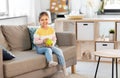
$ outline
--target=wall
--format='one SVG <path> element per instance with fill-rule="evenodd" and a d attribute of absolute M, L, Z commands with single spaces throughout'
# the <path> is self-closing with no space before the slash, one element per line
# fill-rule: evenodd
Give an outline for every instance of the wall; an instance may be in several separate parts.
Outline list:
<path fill-rule="evenodd" d="M 70 10 L 72 14 L 76 14 L 82 13 L 86 14 L 91 12 L 90 11 L 95 10 L 93 11 L 97 11 L 100 5 L 98 4 L 100 4 L 100 0 L 69 0 L 70 2 Z M 91 9 L 92 10 L 90 10 L 90 9 Z M 72 13 L 72 12 L 73 12 L 74 13 Z"/>
<path fill-rule="evenodd" d="M 10 16 L 23 15 L 27 15 L 28 17 L 28 23 L 31 23 L 32 22 L 36 24 L 37 25 L 39 25 L 38 20 L 39 13 L 43 11 L 49 10 L 50 2 L 50 0 L 9 0 L 9 7 L 10 5 L 9 10 Z M 87 12 L 84 10 L 86 10 L 85 5 L 86 7 L 86 0 L 70 0 L 70 3 L 71 7 L 69 7 L 73 10 L 79 11 L 79 10 L 83 12 L 83 13 Z M 94 2 L 97 1 L 99 0 L 94 0 Z"/>
<path fill-rule="evenodd" d="M 9 0 L 9 14 L 14 16 L 19 15 L 25 14 L 29 14 L 29 12 L 30 8 L 29 10 L 30 5 L 30 1 L 28 0 Z"/>
<path fill-rule="evenodd" d="M 41 11 L 44 11 L 49 10 L 50 4 L 50 0 L 40 0 L 40 3 Z"/>
<path fill-rule="evenodd" d="M 49 10 L 50 2 L 50 0 L 9 0 L 9 7 L 10 5 L 9 10 L 10 16 L 23 15 L 27 15 L 28 17 L 28 23 L 31 23 L 32 22 L 36 24 L 37 25 L 39 25 L 38 20 L 39 13 L 43 11 Z M 73 11 L 75 11 L 84 13 L 89 12 L 87 13 L 91 12 L 86 8 L 87 4 L 88 6 L 87 1 L 92 1 L 90 2 L 94 3 L 94 5 L 92 4 L 94 6 L 94 10 L 97 10 L 98 9 L 100 0 L 69 0 L 70 2 L 71 7 L 69 8 Z"/>
<path fill-rule="evenodd" d="M 25 15 L 29 16 L 28 17 L 28 23 L 31 23 L 32 22 L 36 24 L 37 26 L 37 20 L 38 16 L 41 11 L 41 7 L 40 4 L 41 6 L 40 1 L 42 0 L 9 0 L 9 15 L 12 16 Z"/>
<path fill-rule="evenodd" d="M 10 15 L 16 16 L 17 15 L 27 15 L 28 17 L 28 23 L 31 23 L 32 22 L 36 24 L 37 25 L 39 25 L 38 21 L 38 17 L 40 12 L 45 11 L 49 9 L 49 6 L 50 0 L 9 0 L 9 4 L 10 8 L 9 6 Z"/>
<path fill-rule="evenodd" d="M 69 0 L 69 7 L 72 15 L 73 14 L 79 14 L 80 12 L 85 14 L 88 15 L 92 12 L 97 12 L 98 8 L 99 8 L 100 0 Z M 50 1 L 51 0 L 42 0 L 40 1 L 41 3 L 41 11 L 43 11 L 49 9 L 50 3 L 49 5 Z M 89 3 L 90 1 L 91 3 L 91 4 L 93 7 L 91 9 Z M 88 17 L 93 17 L 91 16 L 85 16 Z M 46 5 L 47 5 L 47 6 L 46 7 Z"/>

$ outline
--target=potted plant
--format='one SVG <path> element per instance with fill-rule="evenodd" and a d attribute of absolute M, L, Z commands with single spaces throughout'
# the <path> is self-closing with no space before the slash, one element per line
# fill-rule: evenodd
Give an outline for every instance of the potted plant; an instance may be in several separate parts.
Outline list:
<path fill-rule="evenodd" d="M 114 29 L 110 29 L 109 32 L 109 39 L 110 41 L 114 41 L 114 33 L 115 33 Z"/>
<path fill-rule="evenodd" d="M 112 29 L 108 31 L 110 32 L 108 33 L 114 34 L 115 33 L 114 29 Z"/>

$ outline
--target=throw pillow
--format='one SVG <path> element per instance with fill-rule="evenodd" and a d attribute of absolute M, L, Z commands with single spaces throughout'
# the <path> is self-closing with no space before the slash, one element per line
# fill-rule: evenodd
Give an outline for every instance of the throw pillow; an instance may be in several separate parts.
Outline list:
<path fill-rule="evenodd" d="M 23 51 L 31 49 L 31 45 L 29 31 L 26 25 L 17 25 L 19 26 L 15 25 L 2 25 L 2 28 L 1 26 L 4 35 L 8 43 L 8 45 L 9 45 L 11 50 L 16 50 Z"/>
<path fill-rule="evenodd" d="M 33 42 L 33 37 L 35 32 L 39 26 L 28 26 L 29 31 L 30 35 L 31 42 L 32 44 L 32 49 L 35 49 L 35 46 Z"/>
<path fill-rule="evenodd" d="M 14 55 L 9 51 L 5 48 L 1 46 L 0 47 L 2 50 L 3 56 L 3 60 L 10 60 L 16 57 L 14 56 L 16 55 Z"/>

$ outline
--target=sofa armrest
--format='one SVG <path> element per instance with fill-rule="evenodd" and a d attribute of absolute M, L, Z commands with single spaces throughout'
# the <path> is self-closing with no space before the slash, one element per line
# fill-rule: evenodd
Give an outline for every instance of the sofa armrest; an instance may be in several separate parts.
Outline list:
<path fill-rule="evenodd" d="M 0 49 L 0 78 L 3 78 L 3 64 L 2 53 L 2 49 Z"/>
<path fill-rule="evenodd" d="M 57 45 L 60 46 L 72 46 L 76 44 L 76 38 L 74 33 L 64 32 L 58 32 L 56 33 L 57 39 Z"/>

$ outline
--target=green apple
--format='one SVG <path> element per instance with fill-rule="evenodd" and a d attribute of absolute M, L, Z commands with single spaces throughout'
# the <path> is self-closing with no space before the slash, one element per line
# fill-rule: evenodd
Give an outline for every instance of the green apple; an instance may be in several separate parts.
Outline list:
<path fill-rule="evenodd" d="M 49 47 L 53 45 L 53 41 L 51 39 L 47 39 L 45 43 L 46 46 L 50 46 Z"/>

